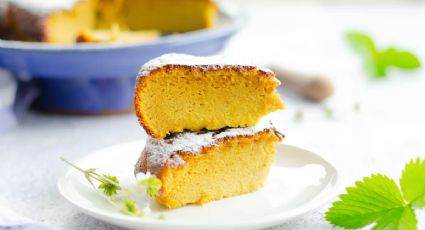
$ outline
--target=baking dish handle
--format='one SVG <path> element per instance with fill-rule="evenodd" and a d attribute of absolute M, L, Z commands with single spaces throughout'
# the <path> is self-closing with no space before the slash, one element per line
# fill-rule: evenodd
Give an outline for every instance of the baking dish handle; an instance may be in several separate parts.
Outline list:
<path fill-rule="evenodd" d="M 31 80 L 25 81 L 17 79 L 17 87 L 15 99 L 13 107 L 13 110 L 15 115 L 18 119 L 20 118 L 25 114 L 26 114 L 29 108 L 32 104 L 39 94 L 39 90 L 37 86 L 34 81 L 35 80 Z"/>

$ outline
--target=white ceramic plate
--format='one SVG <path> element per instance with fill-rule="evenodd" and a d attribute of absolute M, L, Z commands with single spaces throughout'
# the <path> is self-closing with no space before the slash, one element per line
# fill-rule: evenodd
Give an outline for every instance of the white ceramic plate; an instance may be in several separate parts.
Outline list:
<path fill-rule="evenodd" d="M 71 169 L 57 182 L 61 194 L 72 204 L 86 214 L 113 224 L 132 229 L 182 229 L 186 230 L 193 229 L 256 229 L 275 225 L 313 210 L 328 202 L 337 195 L 342 180 L 340 172 L 333 165 L 316 154 L 293 146 L 278 144 L 276 158 L 272 166 L 268 180 L 263 188 L 257 192 L 213 202 L 200 206 L 193 205 L 171 210 L 166 209 L 152 201 L 151 206 L 153 216 L 157 216 L 163 213 L 166 217 L 165 221 L 154 218 L 139 218 L 123 215 L 95 192 L 89 185 L 81 173 Z M 102 171 L 115 175 L 121 180 L 133 180 L 133 166 L 138 158 L 143 146 L 144 141 L 123 144 L 106 148 L 89 155 L 76 164 L 84 168 L 97 168 Z"/>

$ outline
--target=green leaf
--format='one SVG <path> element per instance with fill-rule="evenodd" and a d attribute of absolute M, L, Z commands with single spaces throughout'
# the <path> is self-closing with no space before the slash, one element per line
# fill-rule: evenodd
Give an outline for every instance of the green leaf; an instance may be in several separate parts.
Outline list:
<path fill-rule="evenodd" d="M 394 209 L 388 212 L 382 217 L 378 220 L 376 225 L 373 228 L 373 230 L 388 230 L 392 229 L 403 230 L 416 230 L 417 228 L 417 222 L 416 217 L 414 212 L 410 206 L 407 206 L 403 208 Z"/>
<path fill-rule="evenodd" d="M 356 182 L 354 187 L 347 188 L 347 194 L 340 195 L 340 201 L 335 201 L 324 217 L 332 224 L 340 227 L 349 228 L 359 228 L 364 227 L 380 219 L 385 214 L 393 209 L 403 208 L 405 204 L 400 191 L 395 182 L 391 179 L 383 175 L 379 174 L 366 177 L 361 181 Z"/>
<path fill-rule="evenodd" d="M 162 184 L 161 180 L 160 180 L 154 176 L 151 176 L 147 178 L 140 181 L 139 184 L 146 189 L 146 192 L 152 197 L 156 196 L 162 185 Z"/>
<path fill-rule="evenodd" d="M 371 37 L 363 33 L 357 32 L 350 32 L 346 34 L 346 38 L 349 43 L 350 46 L 356 51 L 361 53 L 366 52 L 372 52 L 376 50 L 375 45 Z"/>
<path fill-rule="evenodd" d="M 122 213 L 127 214 L 137 215 L 139 211 L 139 209 L 135 201 L 129 200 L 125 200 L 124 203 L 124 207 L 121 211 Z"/>
<path fill-rule="evenodd" d="M 160 214 L 158 218 L 160 220 L 165 220 L 166 216 L 164 214 Z"/>
<path fill-rule="evenodd" d="M 122 189 L 121 188 L 121 187 L 117 185 L 119 182 L 116 176 L 106 175 L 108 174 L 103 174 L 103 177 L 110 181 L 107 181 L 101 182 L 98 188 L 103 190 L 103 191 L 107 196 L 111 196 L 117 194 L 117 191 Z M 113 182 L 115 183 L 110 183 Z"/>
<path fill-rule="evenodd" d="M 416 69 L 420 67 L 421 65 L 419 59 L 412 53 L 408 51 L 400 51 L 395 48 L 391 47 L 382 52 L 382 54 L 381 54 L 384 59 L 385 64 L 388 66 L 392 66 L 397 67 L 401 69 Z"/>
<path fill-rule="evenodd" d="M 366 64 L 366 69 L 371 77 L 375 78 L 376 79 L 385 78 L 387 75 L 387 71 L 388 65 L 386 61 L 385 62 L 385 58 L 381 53 L 377 52 L 377 51 L 370 55 L 372 55 L 371 60 L 367 61 L 366 60 L 365 66 Z"/>
<path fill-rule="evenodd" d="M 397 48 L 391 47 L 381 51 L 376 46 L 372 38 L 365 34 L 357 32 L 350 32 L 346 34 L 346 39 L 351 47 L 361 56 L 365 70 L 372 77 L 376 79 L 383 78 L 387 76 L 388 68 L 395 67 L 400 69 L 409 70 L 420 68 L 421 66 L 420 60 L 411 52 L 402 50 L 398 50 Z"/>
<path fill-rule="evenodd" d="M 425 207 L 425 160 L 422 160 L 418 159 L 410 161 L 405 167 L 402 173 L 402 176 L 400 180 L 401 189 L 404 197 L 408 203 L 418 207 Z"/>
<path fill-rule="evenodd" d="M 351 32 L 347 33 L 346 37 L 349 44 L 361 57 L 363 61 L 364 68 L 369 75 L 375 78 L 380 78 L 386 76 L 386 63 L 382 62 L 381 56 L 376 47 L 371 37 L 365 34 L 357 32 Z"/>

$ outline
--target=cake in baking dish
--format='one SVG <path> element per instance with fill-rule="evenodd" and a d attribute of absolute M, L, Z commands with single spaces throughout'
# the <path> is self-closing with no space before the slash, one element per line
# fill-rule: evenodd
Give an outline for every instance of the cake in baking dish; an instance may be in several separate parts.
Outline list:
<path fill-rule="evenodd" d="M 211 130 L 216 130 L 226 127 L 245 127 L 255 125 L 261 117 L 270 112 L 285 108 L 276 91 L 276 87 L 281 83 L 275 78 L 274 72 L 251 65 L 242 64 L 216 57 L 197 57 L 179 54 L 168 54 L 152 60 L 142 66 L 136 83 L 135 102 L 135 112 L 142 126 L 154 138 L 161 139 L 170 134 L 182 132 L 186 130 L 190 131 Z"/>
<path fill-rule="evenodd" d="M 38 41 L 67 44 L 75 42 L 77 37 L 82 33 L 91 30 L 109 30 L 113 26 L 118 26 L 123 30 L 137 31 L 142 30 L 156 30 L 162 33 L 169 33 L 184 32 L 214 27 L 218 11 L 216 4 L 213 0 L 0 0 L 0 38 L 29 41 Z M 131 40 L 138 37 L 134 35 Z"/>
<path fill-rule="evenodd" d="M 174 208 L 189 204 L 203 204 L 211 201 L 255 191 L 262 187 L 267 177 L 275 152 L 275 144 L 282 139 L 283 135 L 276 131 L 269 122 L 261 122 L 254 126 L 245 128 L 229 128 L 217 131 L 209 131 L 198 133 L 186 132 L 161 140 L 149 138 L 135 168 L 135 174 L 149 172 L 157 176 L 163 183 L 156 200 L 168 208 Z"/>

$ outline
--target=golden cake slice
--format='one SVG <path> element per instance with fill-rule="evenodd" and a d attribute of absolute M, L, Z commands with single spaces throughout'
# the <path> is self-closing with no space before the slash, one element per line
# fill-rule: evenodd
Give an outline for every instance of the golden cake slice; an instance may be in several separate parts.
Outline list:
<path fill-rule="evenodd" d="M 276 131 L 270 123 L 261 122 L 255 126 L 243 128 L 230 128 L 214 132 L 207 132 L 199 133 L 185 132 L 166 139 L 160 140 L 149 138 L 143 151 L 135 167 L 135 174 L 140 172 L 145 173 L 149 172 L 157 176 L 163 183 L 156 200 L 168 208 L 174 208 L 189 204 L 203 204 L 211 201 L 255 191 L 262 187 L 268 175 L 269 169 L 275 155 L 275 144 L 282 139 L 283 135 Z"/>
<path fill-rule="evenodd" d="M 227 61 L 217 57 L 197 57 L 179 54 L 168 54 L 152 60 L 142 66 L 136 83 L 135 100 L 135 108 L 136 114 L 142 126 L 154 138 L 161 139 L 170 134 L 186 131 L 199 131 L 203 129 L 216 130 L 226 127 L 245 127 L 255 125 L 261 117 L 271 112 L 285 108 L 276 91 L 276 87 L 281 83 L 276 79 L 274 72 L 251 65 L 236 64 L 232 61 Z"/>

